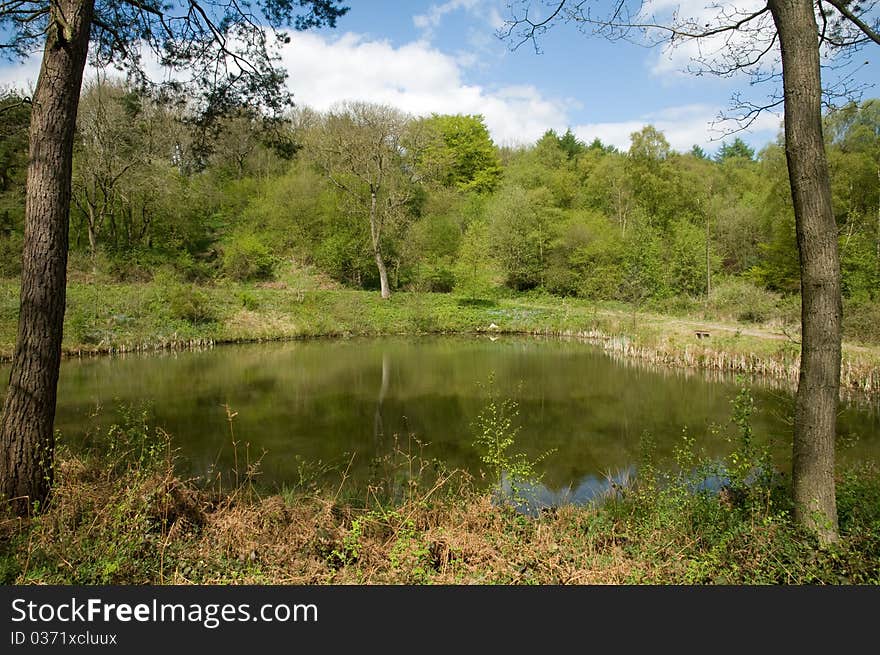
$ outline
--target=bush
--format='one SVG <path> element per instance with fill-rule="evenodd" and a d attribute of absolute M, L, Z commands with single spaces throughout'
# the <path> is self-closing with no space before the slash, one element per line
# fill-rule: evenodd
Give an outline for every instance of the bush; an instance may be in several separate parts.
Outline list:
<path fill-rule="evenodd" d="M 755 323 L 761 323 L 780 317 L 779 304 L 782 298 L 777 294 L 757 286 L 746 280 L 734 278 L 730 278 L 722 282 L 713 290 L 710 303 L 710 308 L 723 317 L 732 317 L 739 321 Z"/>
<path fill-rule="evenodd" d="M 267 247 L 254 234 L 245 233 L 232 236 L 223 247 L 222 264 L 223 270 L 226 275 L 236 281 L 265 280 L 272 279 L 274 275 L 275 260 Z"/>
<path fill-rule="evenodd" d="M 203 291 L 193 286 L 179 285 L 170 289 L 169 294 L 169 309 L 174 318 L 187 321 L 193 324 L 202 324 L 216 321 L 217 317 L 213 308 L 210 297 Z"/>
<path fill-rule="evenodd" d="M 197 259 L 187 252 L 183 252 L 177 256 L 173 263 L 175 271 L 186 281 L 196 283 L 205 283 L 209 281 L 215 272 L 215 268 L 210 262 Z"/>
<path fill-rule="evenodd" d="M 243 308 L 249 311 L 256 311 L 260 306 L 260 300 L 254 295 L 246 290 L 239 293 L 239 298 Z"/>
<path fill-rule="evenodd" d="M 450 268 L 442 264 L 427 265 L 420 272 L 418 286 L 421 290 L 439 293 L 448 293 L 452 291 L 455 285 L 455 274 Z"/>

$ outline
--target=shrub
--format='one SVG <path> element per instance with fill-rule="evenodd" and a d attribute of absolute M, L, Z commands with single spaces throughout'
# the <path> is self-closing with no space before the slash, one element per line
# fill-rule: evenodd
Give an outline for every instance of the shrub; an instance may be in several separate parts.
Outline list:
<path fill-rule="evenodd" d="M 267 247 L 254 234 L 242 233 L 231 237 L 223 247 L 222 266 L 225 274 L 236 281 L 263 280 L 272 279 L 274 275 L 275 260 Z"/>
<path fill-rule="evenodd" d="M 455 273 L 447 266 L 440 263 L 424 267 L 419 276 L 419 282 L 418 286 L 425 291 L 439 293 L 448 293 L 452 291 L 455 285 Z"/>
<path fill-rule="evenodd" d="M 187 321 L 193 324 L 201 324 L 208 323 L 218 320 L 210 299 L 205 292 L 193 286 L 185 285 L 179 285 L 170 289 L 168 298 L 170 312 L 174 318 Z"/>
<path fill-rule="evenodd" d="M 256 311 L 260 305 L 259 299 L 251 293 L 247 291 L 243 291 L 238 294 L 243 308 L 249 311 Z"/>
<path fill-rule="evenodd" d="M 748 281 L 735 278 L 730 278 L 722 282 L 713 290 L 710 303 L 711 308 L 721 316 L 733 317 L 742 322 L 761 323 L 779 317 L 780 313 L 778 307 L 781 299 L 779 295 L 755 285 Z"/>

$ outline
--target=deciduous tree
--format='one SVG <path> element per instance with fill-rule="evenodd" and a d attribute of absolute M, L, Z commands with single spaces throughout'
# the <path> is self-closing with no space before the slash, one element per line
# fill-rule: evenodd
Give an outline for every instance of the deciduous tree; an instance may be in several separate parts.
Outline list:
<path fill-rule="evenodd" d="M 360 214 L 369 222 L 371 247 L 379 276 L 381 296 L 387 299 L 391 293 L 388 275 L 384 238 L 389 224 L 405 217 L 408 203 L 412 200 L 415 185 L 420 177 L 417 166 L 425 147 L 425 132 L 407 115 L 391 107 L 362 102 L 351 102 L 342 105 L 323 116 L 318 126 L 309 132 L 306 142 L 307 151 L 333 184 L 342 191 L 351 204 L 351 211 Z"/>

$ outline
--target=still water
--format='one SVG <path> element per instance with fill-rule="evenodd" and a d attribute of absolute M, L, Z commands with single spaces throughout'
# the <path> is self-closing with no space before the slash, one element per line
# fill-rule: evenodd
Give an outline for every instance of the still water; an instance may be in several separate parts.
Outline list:
<path fill-rule="evenodd" d="M 118 420 L 117 407 L 149 405 L 153 423 L 173 434 L 185 473 L 206 477 L 231 468 L 235 457 L 225 406 L 236 414 L 233 423 L 240 469 L 245 459 L 260 460 L 260 484 L 268 489 L 296 482 L 304 461 L 313 472 L 316 463 L 335 468 L 334 477 L 347 468 L 351 480 L 364 481 L 375 471 L 374 463 L 398 447 L 479 475 L 481 464 L 473 443 L 473 422 L 492 394 L 517 402 L 518 449 L 533 458 L 550 449 L 554 452 L 540 464 L 545 495 L 585 499 L 602 487 L 607 476 L 624 475 L 639 464 L 640 438 L 647 430 L 654 438 L 659 463 L 671 462 L 684 430 L 696 439 L 697 447 L 709 455 L 722 455 L 731 449 L 731 402 L 738 390 L 735 379 L 677 370 L 659 369 L 613 359 L 592 345 L 571 341 L 510 337 L 494 338 L 430 337 L 307 341 L 221 347 L 205 351 L 69 360 L 62 364 L 56 425 L 65 439 L 75 443 L 86 432 Z M 788 469 L 793 402 L 791 391 L 754 381 L 752 390 L 757 408 L 752 419 L 756 442 L 769 445 L 779 466 Z M 876 402 L 844 405 L 839 413 L 839 461 L 880 460 L 880 416 Z M 8 366 L 0 367 L 0 392 L 8 381 Z"/>

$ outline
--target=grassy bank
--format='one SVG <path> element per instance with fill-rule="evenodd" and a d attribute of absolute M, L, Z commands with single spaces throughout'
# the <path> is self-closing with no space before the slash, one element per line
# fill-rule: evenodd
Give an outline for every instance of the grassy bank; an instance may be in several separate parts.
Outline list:
<path fill-rule="evenodd" d="M 667 316 L 623 307 L 543 296 L 523 296 L 475 301 L 448 294 L 397 293 L 385 302 L 374 292 L 324 288 L 318 279 L 305 275 L 292 275 L 271 284 L 194 286 L 161 277 L 149 283 L 96 282 L 81 277 L 69 283 L 64 352 L 69 356 L 211 346 L 222 343 L 304 338 L 446 333 L 516 333 L 576 337 L 599 343 L 612 354 L 659 365 L 700 368 L 765 376 L 795 382 L 800 354 L 796 335 L 778 325 Z M 845 343 L 842 376 L 842 388 L 870 394 L 880 393 L 880 347 Z M 0 359 L 10 359 L 14 347 L 18 304 L 18 283 L 0 280 Z"/>
<path fill-rule="evenodd" d="M 746 483 L 739 455 L 721 463 L 728 472 L 728 483 L 716 491 L 694 487 L 694 475 L 717 473 L 719 462 L 699 462 L 685 441 L 676 454 L 677 468 L 653 461 L 646 447 L 638 478 L 619 485 L 593 506 L 557 506 L 534 516 L 522 515 L 478 488 L 467 475 L 397 452 L 384 463 L 385 474 L 367 488 L 350 489 L 342 472 L 336 485 L 318 488 L 307 477 L 276 495 L 261 497 L 245 479 L 232 489 L 215 489 L 177 478 L 174 471 L 171 443 L 161 430 L 115 429 L 79 453 L 61 452 L 53 493 L 43 514 L 27 521 L 8 517 L 0 519 L 0 582 L 22 584 L 348 584 L 621 584 L 880 584 L 880 477 L 875 466 L 840 473 L 838 483 L 841 542 L 825 550 L 793 524 L 785 479 L 771 474 Z M 685 476 L 663 470 L 689 471 Z"/>

